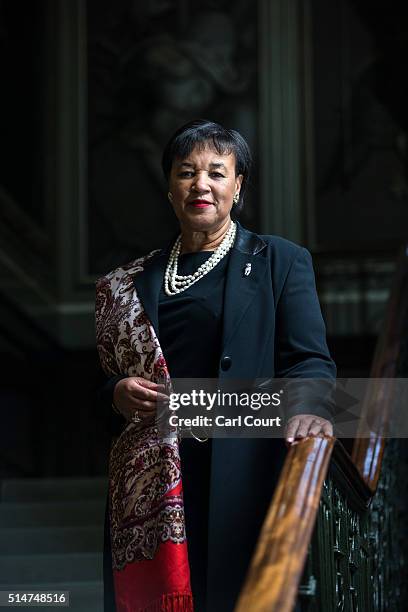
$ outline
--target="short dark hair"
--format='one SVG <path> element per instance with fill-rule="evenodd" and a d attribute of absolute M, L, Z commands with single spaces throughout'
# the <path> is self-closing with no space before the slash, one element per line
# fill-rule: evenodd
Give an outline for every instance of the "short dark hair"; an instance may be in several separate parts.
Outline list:
<path fill-rule="evenodd" d="M 178 129 L 171 137 L 164 149 L 162 159 L 162 167 L 166 180 L 169 179 L 174 159 L 185 159 L 196 146 L 203 147 L 209 144 L 220 155 L 234 153 L 236 161 L 235 169 L 236 175 L 243 174 L 239 200 L 232 208 L 232 213 L 236 216 L 241 212 L 244 201 L 244 195 L 248 180 L 252 161 L 250 149 L 245 139 L 236 130 L 228 129 L 217 123 L 202 119 L 198 119 L 189 122 Z"/>

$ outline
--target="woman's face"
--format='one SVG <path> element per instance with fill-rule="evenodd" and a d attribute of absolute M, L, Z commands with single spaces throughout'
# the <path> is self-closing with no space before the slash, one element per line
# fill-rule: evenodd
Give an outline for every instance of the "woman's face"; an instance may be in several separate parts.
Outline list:
<path fill-rule="evenodd" d="M 183 231 L 214 231 L 223 226 L 230 216 L 234 195 L 240 191 L 243 175 L 235 175 L 235 154 L 219 155 L 213 148 L 207 147 L 195 148 L 186 159 L 174 159 L 169 182 L 169 189 L 172 195 L 171 201 L 176 215 Z"/>

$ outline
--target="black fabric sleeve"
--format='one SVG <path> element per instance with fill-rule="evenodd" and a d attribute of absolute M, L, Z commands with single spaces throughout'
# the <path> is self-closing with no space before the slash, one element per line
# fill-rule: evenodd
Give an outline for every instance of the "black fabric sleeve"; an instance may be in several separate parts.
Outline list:
<path fill-rule="evenodd" d="M 109 378 L 105 377 L 105 381 L 102 380 L 97 392 L 97 402 L 104 414 L 108 415 L 108 425 L 111 435 L 118 435 L 122 430 L 126 420 L 123 416 L 115 411 L 112 406 L 114 388 L 119 381 L 128 377 L 125 375 L 117 375 Z"/>
<path fill-rule="evenodd" d="M 336 366 L 330 355 L 326 340 L 326 331 L 317 294 L 311 255 L 306 249 L 300 248 L 290 267 L 276 309 L 275 378 L 287 378 L 306 379 L 303 384 L 298 380 L 292 385 L 287 386 L 291 393 L 287 396 L 285 416 L 289 418 L 298 414 L 313 414 L 333 421 L 335 410 L 334 397 Z"/>

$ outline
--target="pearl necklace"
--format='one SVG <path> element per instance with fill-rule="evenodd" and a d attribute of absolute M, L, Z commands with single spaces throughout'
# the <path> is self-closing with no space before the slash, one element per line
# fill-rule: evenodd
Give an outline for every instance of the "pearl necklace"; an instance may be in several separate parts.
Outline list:
<path fill-rule="evenodd" d="M 183 292 L 209 273 L 221 260 L 229 251 L 232 247 L 235 239 L 236 231 L 236 224 L 232 222 L 222 242 L 213 253 L 193 274 L 187 275 L 178 275 L 178 262 L 181 249 L 181 234 L 177 239 L 172 249 L 166 269 L 164 277 L 164 287 L 165 293 L 169 296 Z"/>

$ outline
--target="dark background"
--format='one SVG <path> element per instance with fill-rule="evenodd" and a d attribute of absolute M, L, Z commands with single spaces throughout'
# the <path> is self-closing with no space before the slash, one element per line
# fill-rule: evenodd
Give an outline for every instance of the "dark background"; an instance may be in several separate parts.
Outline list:
<path fill-rule="evenodd" d="M 158 0 L 144 3 L 129 0 L 107 1 L 36 1 L 0 0 L 0 61 L 3 75 L 0 102 L 0 354 L 1 382 L 0 477 L 106 475 L 109 443 L 109 414 L 102 413 L 94 397 L 101 380 L 94 340 L 93 304 L 95 278 L 161 244 L 174 234 L 175 220 L 166 199 L 167 190 L 160 171 L 161 148 L 174 129 L 191 118 L 208 117 L 243 132 L 253 151 L 255 163 L 242 224 L 261 233 L 277 233 L 306 246 L 313 254 L 320 300 L 327 325 L 329 345 L 342 377 L 368 375 L 398 252 L 406 241 L 408 212 L 407 133 L 407 8 L 386 9 L 381 2 L 344 1 L 280 2 Z"/>

